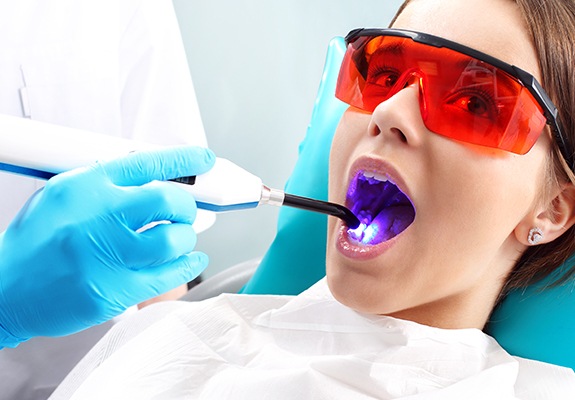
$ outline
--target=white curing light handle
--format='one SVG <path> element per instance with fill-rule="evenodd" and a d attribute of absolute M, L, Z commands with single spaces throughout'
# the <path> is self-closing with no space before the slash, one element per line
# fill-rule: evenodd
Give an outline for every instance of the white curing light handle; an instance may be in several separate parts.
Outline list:
<path fill-rule="evenodd" d="M 91 164 L 97 161 L 107 161 L 127 154 L 134 151 L 156 149 L 161 146 L 91 132 L 12 116 L 0 115 L 0 170 L 46 179 L 56 174 Z"/>
<path fill-rule="evenodd" d="M 0 114 L 0 170 L 46 179 L 63 172 L 99 161 L 105 161 L 124 156 L 130 152 L 157 149 L 162 146 L 41 122 Z M 262 180 L 226 159 L 218 158 L 213 169 L 207 173 L 197 176 L 193 185 L 188 178 L 188 184 L 182 186 L 194 195 L 200 208 L 215 211 L 224 211 L 256 207 L 261 197 L 262 191 Z M 186 183 L 185 177 L 180 183 Z"/>
<path fill-rule="evenodd" d="M 195 177 L 178 179 L 175 182 L 187 183 L 186 190 L 192 193 L 196 200 L 198 207 L 209 210 L 219 212 L 251 208 L 257 207 L 261 198 L 263 185 L 260 178 L 252 174 L 228 160 L 223 158 L 217 158 L 214 167 L 206 173 Z"/>

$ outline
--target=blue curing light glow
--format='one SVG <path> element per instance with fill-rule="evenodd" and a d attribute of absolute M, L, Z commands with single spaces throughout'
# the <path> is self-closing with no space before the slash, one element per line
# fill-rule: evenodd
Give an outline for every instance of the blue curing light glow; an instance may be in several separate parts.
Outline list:
<path fill-rule="evenodd" d="M 349 237 L 363 244 L 369 244 L 376 236 L 379 230 L 377 224 L 369 224 L 369 225 L 364 222 L 362 222 L 358 228 L 354 229 L 348 229 Z"/>

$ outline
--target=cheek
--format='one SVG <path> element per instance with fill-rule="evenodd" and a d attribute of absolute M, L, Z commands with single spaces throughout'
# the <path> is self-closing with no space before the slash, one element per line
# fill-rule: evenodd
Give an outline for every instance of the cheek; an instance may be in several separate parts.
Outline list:
<path fill-rule="evenodd" d="M 348 110 L 343 115 L 336 129 L 332 143 L 331 149 L 332 155 L 344 154 L 351 151 L 353 147 L 352 145 L 362 136 L 366 129 L 370 118 L 361 118 L 364 116 L 359 113 Z"/>
<path fill-rule="evenodd" d="M 333 190 L 341 190 L 340 185 L 345 183 L 341 180 L 346 178 L 345 175 L 347 164 L 352 157 L 354 151 L 361 136 L 362 128 L 364 131 L 367 123 L 363 123 L 359 118 L 354 118 L 351 112 L 346 111 L 343 116 L 336 130 L 331 146 L 330 154 L 329 177 L 330 199 Z"/>
<path fill-rule="evenodd" d="M 495 158 L 478 155 L 476 159 L 473 154 L 466 153 L 455 157 L 445 157 L 445 160 L 455 160 L 440 167 L 442 172 L 430 175 L 430 184 L 427 191 L 434 200 L 430 202 L 438 207 L 434 219 L 444 222 L 439 224 L 452 230 L 452 234 L 460 239 L 471 240 L 487 245 L 489 241 L 493 245 L 501 244 L 512 232 L 523 218 L 532 211 L 538 197 L 538 189 L 543 166 L 537 167 L 518 156 L 511 156 L 504 158 Z M 476 247 L 484 249 L 479 243 Z M 457 160 L 464 160 L 464 162 L 454 162 Z M 433 210 L 429 213 L 434 216 Z"/>

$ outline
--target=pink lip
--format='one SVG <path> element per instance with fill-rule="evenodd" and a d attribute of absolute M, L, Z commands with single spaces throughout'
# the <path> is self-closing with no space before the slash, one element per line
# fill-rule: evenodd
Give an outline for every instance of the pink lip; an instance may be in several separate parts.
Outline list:
<path fill-rule="evenodd" d="M 361 245 L 350 238 L 347 232 L 348 228 L 344 225 L 342 221 L 337 221 L 337 228 L 338 230 L 336 242 L 336 247 L 341 254 L 349 258 L 360 260 L 366 260 L 377 257 L 393 246 L 405 231 L 396 236 L 391 239 L 376 245 Z M 374 171 L 380 174 L 384 174 L 404 193 L 411 199 L 413 199 L 402 177 L 392 165 L 382 160 L 371 157 L 362 157 L 355 161 L 350 169 L 348 180 L 348 185 L 360 171 Z M 346 205 L 349 206 L 346 201 Z"/>

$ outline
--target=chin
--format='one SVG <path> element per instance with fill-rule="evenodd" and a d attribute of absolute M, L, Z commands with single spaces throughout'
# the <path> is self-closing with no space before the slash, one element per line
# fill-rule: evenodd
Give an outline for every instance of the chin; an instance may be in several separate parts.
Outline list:
<path fill-rule="evenodd" d="M 358 312 L 373 314 L 383 314 L 394 311 L 385 305 L 386 299 L 382 296 L 385 292 L 390 293 L 385 286 L 375 274 L 366 273 L 366 271 L 374 271 L 378 268 L 374 265 L 370 267 L 371 262 L 363 262 L 359 269 L 355 262 L 350 263 L 349 260 L 341 260 L 335 261 L 328 256 L 327 271 L 327 283 L 332 294 L 337 301 L 346 306 Z"/>

